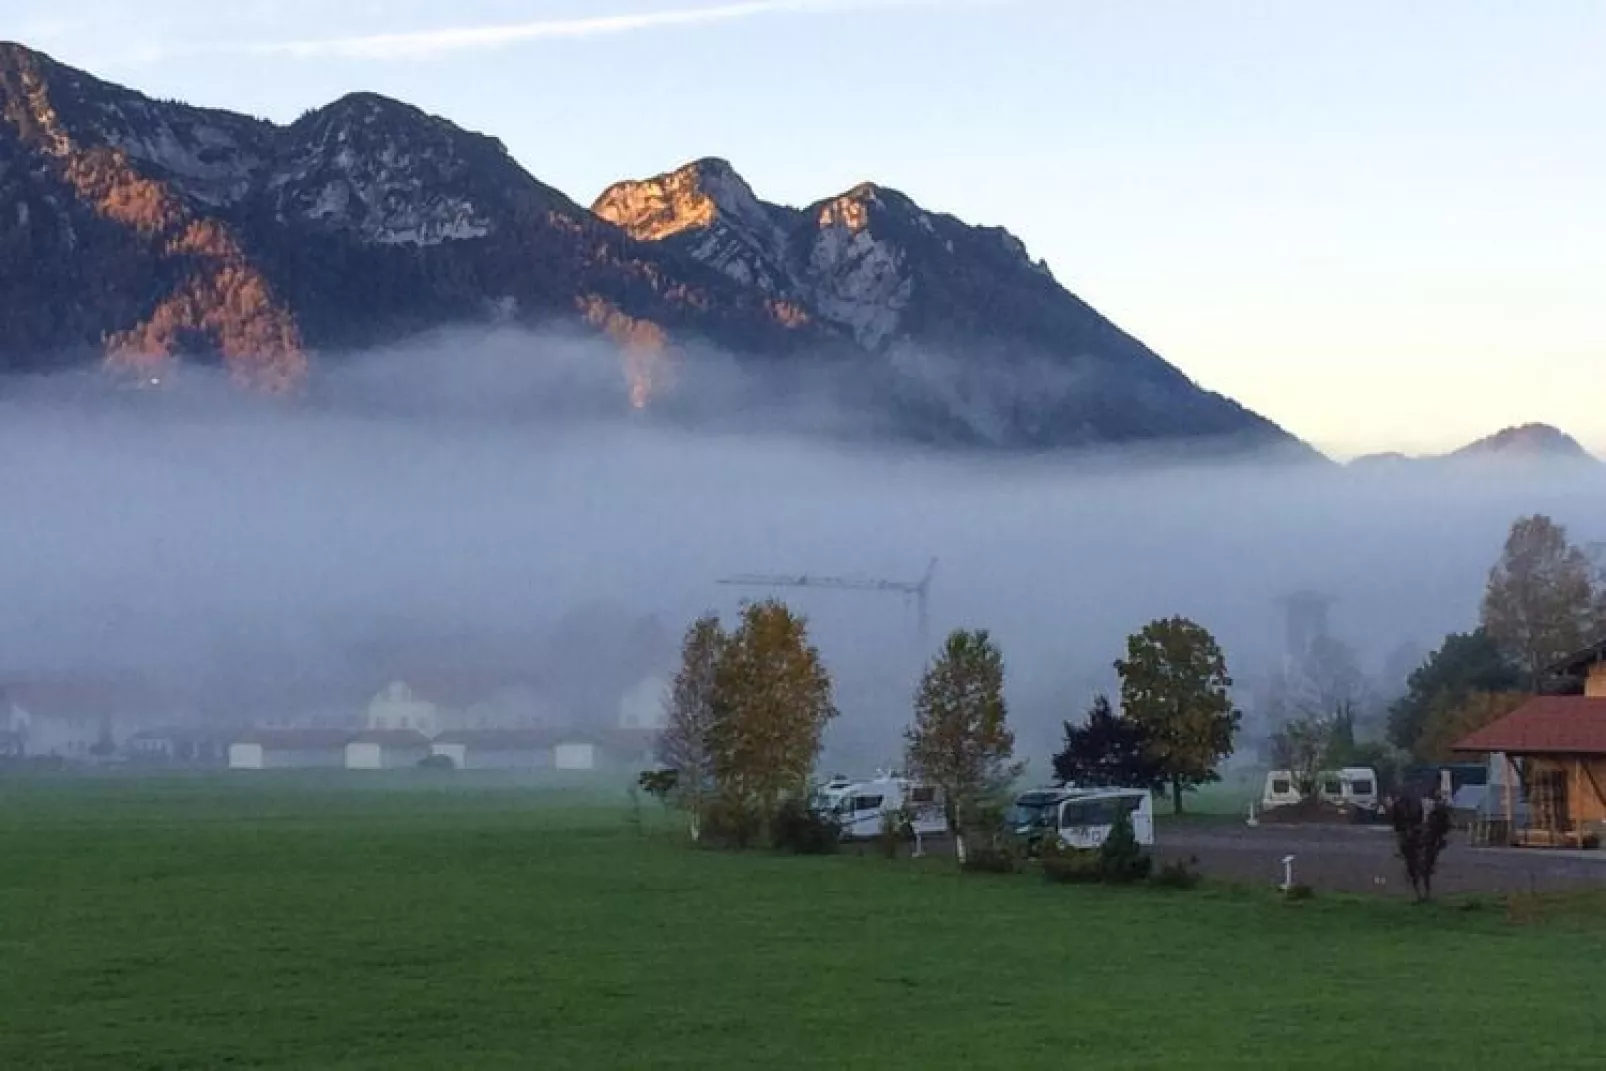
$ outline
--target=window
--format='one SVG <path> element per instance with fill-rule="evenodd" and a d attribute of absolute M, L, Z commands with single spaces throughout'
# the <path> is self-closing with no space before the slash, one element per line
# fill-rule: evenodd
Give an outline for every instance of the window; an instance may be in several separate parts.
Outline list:
<path fill-rule="evenodd" d="M 849 813 L 854 813 L 879 809 L 882 805 L 884 797 L 879 795 L 875 796 L 861 796 L 848 797 L 844 802 L 843 809 Z"/>
<path fill-rule="evenodd" d="M 1292 786 L 1290 781 L 1286 779 L 1274 779 L 1272 783 L 1272 793 L 1279 796 L 1290 794 L 1292 790 Z"/>
<path fill-rule="evenodd" d="M 935 787 L 922 785 L 913 787 L 910 794 L 910 801 L 915 804 L 929 804 L 935 801 Z"/>
<path fill-rule="evenodd" d="M 1374 787 L 1372 782 L 1368 780 L 1359 780 L 1352 783 L 1351 788 L 1351 794 L 1357 796 L 1371 796 L 1374 792 Z"/>
<path fill-rule="evenodd" d="M 1342 785 L 1340 781 L 1336 780 L 1327 780 L 1323 782 L 1322 789 L 1323 794 L 1331 796 L 1338 796 L 1342 794 Z"/>
<path fill-rule="evenodd" d="M 1120 813 L 1135 815 L 1143 806 L 1143 797 L 1134 795 L 1066 802 L 1060 813 L 1060 828 L 1102 827 L 1112 825 Z"/>

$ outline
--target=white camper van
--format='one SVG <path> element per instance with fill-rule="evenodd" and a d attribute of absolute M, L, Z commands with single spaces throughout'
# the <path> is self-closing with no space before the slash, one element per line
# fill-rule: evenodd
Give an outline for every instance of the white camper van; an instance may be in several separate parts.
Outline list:
<path fill-rule="evenodd" d="M 1318 796 L 1324 803 L 1374 811 L 1379 805 L 1377 772 L 1371 768 L 1347 767 L 1334 771 L 1322 771 L 1317 778 Z M 1267 809 L 1299 803 L 1302 797 L 1292 771 L 1275 769 L 1267 774 L 1261 803 L 1262 809 Z"/>
<path fill-rule="evenodd" d="M 898 776 L 883 776 L 875 779 L 838 785 L 833 782 L 818 792 L 815 799 L 828 804 L 827 808 L 841 825 L 843 839 L 865 839 L 881 834 L 884 815 L 908 808 L 914 832 L 923 836 L 944 834 L 949 830 L 939 791 L 933 786 L 918 784 Z"/>
<path fill-rule="evenodd" d="M 1058 804 L 1058 832 L 1061 843 L 1070 849 L 1095 849 L 1101 846 L 1109 834 L 1118 813 L 1123 811 L 1129 815 L 1135 838 L 1140 845 L 1150 846 L 1154 845 L 1154 819 L 1152 795 L 1148 790 L 1111 788 L 1086 790 L 1072 793 Z"/>

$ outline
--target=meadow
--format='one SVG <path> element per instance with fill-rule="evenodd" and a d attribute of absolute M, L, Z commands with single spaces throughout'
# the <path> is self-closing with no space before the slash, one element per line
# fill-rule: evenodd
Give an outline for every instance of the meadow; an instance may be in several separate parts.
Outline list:
<path fill-rule="evenodd" d="M 650 803 L 638 829 L 622 794 L 417 775 L 0 779 L 0 1068 L 399 1068 L 1196 1067 L 1597 1066 L 1595 984 L 1606 953 L 1606 929 L 1579 915 L 1517 925 L 1499 906 L 1432 905 L 1326 897 L 1291 905 L 1266 890 L 1211 888 L 1190 892 L 1051 886 L 1035 878 L 958 875 L 945 860 L 893 863 L 869 857 L 800 858 L 690 850 Z"/>

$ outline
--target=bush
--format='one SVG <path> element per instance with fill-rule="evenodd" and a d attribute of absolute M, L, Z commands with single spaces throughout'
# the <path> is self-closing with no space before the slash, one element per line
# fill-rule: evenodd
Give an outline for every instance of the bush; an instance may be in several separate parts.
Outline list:
<path fill-rule="evenodd" d="M 1097 884 L 1104 880 L 1098 851 L 1065 848 L 1055 836 L 1043 838 L 1038 847 L 1038 854 L 1043 873 L 1050 882 L 1064 884 Z"/>
<path fill-rule="evenodd" d="M 1004 843 L 979 844 L 967 850 L 966 857 L 960 868 L 964 873 L 1014 874 L 1019 870 L 1019 856 L 1012 846 Z"/>
<path fill-rule="evenodd" d="M 1114 884 L 1129 884 L 1142 881 L 1148 877 L 1152 866 L 1152 859 L 1142 849 L 1136 839 L 1130 816 L 1123 811 L 1119 811 L 1098 853 L 1101 873 L 1104 881 Z"/>
<path fill-rule="evenodd" d="M 758 814 L 752 809 L 734 801 L 718 800 L 706 805 L 701 816 L 699 843 L 715 847 L 740 850 L 750 847 L 758 838 L 761 825 Z"/>
<path fill-rule="evenodd" d="M 833 817 L 814 811 L 803 799 L 789 798 L 780 805 L 772 821 L 772 839 L 775 848 L 800 855 L 821 855 L 835 853 L 841 845 L 841 829 Z"/>
<path fill-rule="evenodd" d="M 449 755 L 439 754 L 433 754 L 420 760 L 417 764 L 418 768 L 430 770 L 454 770 L 456 766 L 455 762 Z"/>
<path fill-rule="evenodd" d="M 1185 891 L 1197 888 L 1204 878 L 1195 868 L 1198 859 L 1192 858 L 1187 861 L 1178 861 L 1162 865 L 1148 880 L 1154 887 Z"/>
<path fill-rule="evenodd" d="M 914 841 L 914 830 L 909 818 L 903 811 L 888 811 L 883 813 L 881 824 L 876 841 L 877 847 L 886 859 L 895 859 L 899 856 L 902 846 Z"/>

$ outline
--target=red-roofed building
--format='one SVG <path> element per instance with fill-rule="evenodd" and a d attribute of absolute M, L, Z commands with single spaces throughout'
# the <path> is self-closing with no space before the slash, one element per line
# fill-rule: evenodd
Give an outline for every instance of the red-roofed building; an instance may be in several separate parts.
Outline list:
<path fill-rule="evenodd" d="M 1468 735 L 1455 745 L 1456 751 L 1490 754 L 1491 764 L 1506 776 L 1495 778 L 1503 798 L 1492 801 L 1489 810 L 1503 815 L 1503 830 L 1494 839 L 1519 844 L 1577 846 L 1598 840 L 1606 826 L 1606 645 L 1604 641 L 1559 663 L 1549 672 L 1569 694 L 1538 696 L 1504 717 Z"/>

